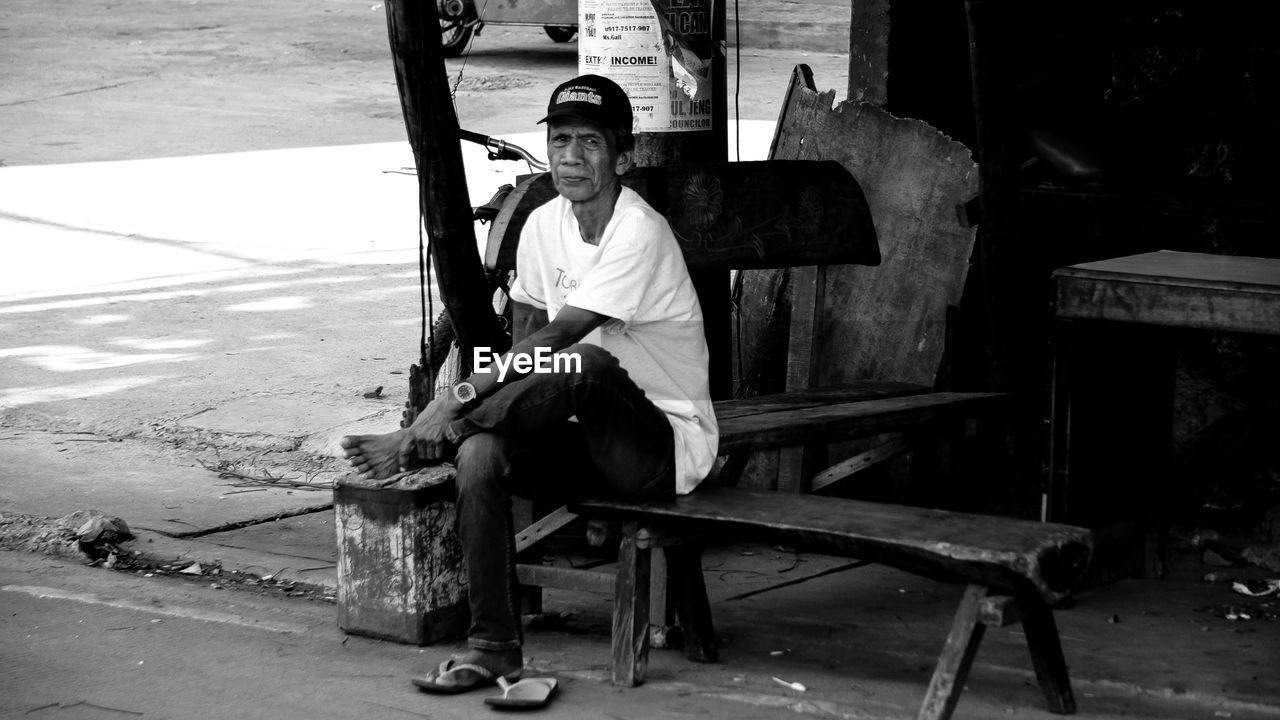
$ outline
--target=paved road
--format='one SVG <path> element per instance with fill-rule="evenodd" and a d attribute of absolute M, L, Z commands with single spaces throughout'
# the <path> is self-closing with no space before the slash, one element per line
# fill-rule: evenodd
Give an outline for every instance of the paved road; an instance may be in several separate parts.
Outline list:
<path fill-rule="evenodd" d="M 385 11 L 377 0 L 168 1 L 164 0 L 8 0 L 0 9 L 0 165 L 17 165 L 149 158 L 223 152 L 403 141 L 404 131 L 386 38 Z M 530 130 L 554 84 L 577 72 L 576 43 L 553 44 L 540 28 L 491 26 L 474 42 L 468 58 L 448 61 L 448 77 L 456 89 L 456 109 L 462 126 L 495 135 Z M 813 65 L 819 86 L 845 91 L 848 62 L 843 55 L 746 47 L 730 53 L 729 77 L 742 76 L 728 96 L 737 96 L 742 119 L 775 120 L 790 68 L 801 62 Z"/>
<path fill-rule="evenodd" d="M 332 604 L 233 589 L 216 589 L 217 581 L 144 578 L 29 555 L 0 552 L 0 718 L 172 718 L 181 720 L 406 718 L 463 719 L 490 715 L 482 699 L 488 691 L 444 698 L 420 693 L 407 681 L 413 672 L 424 671 L 461 647 L 441 646 L 424 649 L 345 636 L 334 626 Z M 595 661 L 583 657 L 580 638 L 566 633 L 540 633 L 536 652 L 527 662 L 529 677 L 555 673 L 563 688 L 554 705 L 554 717 L 571 719 L 721 717 L 755 720 L 777 717 L 778 709 L 714 696 L 714 689 L 664 681 L 623 693 L 603 681 L 602 665 L 607 655 L 607 641 L 593 636 Z"/>

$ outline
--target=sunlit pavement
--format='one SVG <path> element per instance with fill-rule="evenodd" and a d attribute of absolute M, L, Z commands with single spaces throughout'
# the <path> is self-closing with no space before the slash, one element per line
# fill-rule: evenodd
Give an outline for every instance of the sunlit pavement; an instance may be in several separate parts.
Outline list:
<path fill-rule="evenodd" d="M 49 400 L 67 400 L 143 384 L 146 376 L 94 382 L 92 371 L 141 366 L 183 372 L 182 365 L 218 349 L 210 335 L 224 328 L 238 343 L 276 342 L 292 333 L 288 315 L 362 297 L 380 299 L 392 291 L 385 280 L 398 280 L 403 291 L 417 291 L 417 187 L 411 152 L 405 142 L 370 145 L 265 151 L 132 161 L 0 168 L 0 236 L 5 237 L 6 261 L 0 268 L 0 328 L 5 337 L 0 357 L 4 361 L 0 405 L 11 407 Z M 501 185 L 528 171 L 523 163 L 488 161 L 484 149 L 464 142 L 463 148 L 471 205 L 482 204 Z M 214 316 L 168 328 L 152 314 L 157 306 L 196 299 Z M 413 303 L 364 319 L 367 325 L 412 321 Z M 543 156 L 542 135 L 536 132 L 506 138 Z M 366 342 L 365 329 L 334 327 L 334 338 L 349 333 Z M 769 123 L 756 122 L 749 129 L 767 137 Z M 477 244 L 482 252 L 485 228 L 477 225 Z M 105 344 L 90 347 L 85 340 L 99 336 Z M 748 146 L 759 155 L 760 142 Z"/>

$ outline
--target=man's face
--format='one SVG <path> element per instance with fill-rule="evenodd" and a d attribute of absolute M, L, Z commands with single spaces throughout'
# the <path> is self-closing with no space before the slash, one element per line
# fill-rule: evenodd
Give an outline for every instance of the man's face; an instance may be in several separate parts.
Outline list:
<path fill-rule="evenodd" d="M 600 198 L 612 199 L 612 192 L 630 161 L 628 154 L 618 152 L 612 133 L 586 121 L 571 119 L 551 120 L 548 130 L 548 158 L 554 186 L 560 195 L 573 202 L 588 202 Z"/>

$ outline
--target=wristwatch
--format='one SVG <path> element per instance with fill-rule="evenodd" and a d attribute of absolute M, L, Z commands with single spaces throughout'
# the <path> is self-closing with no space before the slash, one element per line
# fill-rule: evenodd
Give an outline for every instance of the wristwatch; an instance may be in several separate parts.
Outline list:
<path fill-rule="evenodd" d="M 474 385 L 469 382 L 464 380 L 453 386 L 452 391 L 453 396 L 464 408 L 479 401 L 478 394 Z"/>

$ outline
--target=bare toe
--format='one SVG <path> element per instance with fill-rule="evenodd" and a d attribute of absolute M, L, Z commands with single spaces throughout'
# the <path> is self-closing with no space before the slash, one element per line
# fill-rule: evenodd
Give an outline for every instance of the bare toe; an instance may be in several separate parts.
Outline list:
<path fill-rule="evenodd" d="M 403 429 L 391 433 L 367 435 L 346 436 L 341 439 L 340 444 L 343 448 L 343 454 L 358 473 L 374 479 L 384 479 L 397 473 L 400 469 L 398 465 L 398 452 Z"/>

